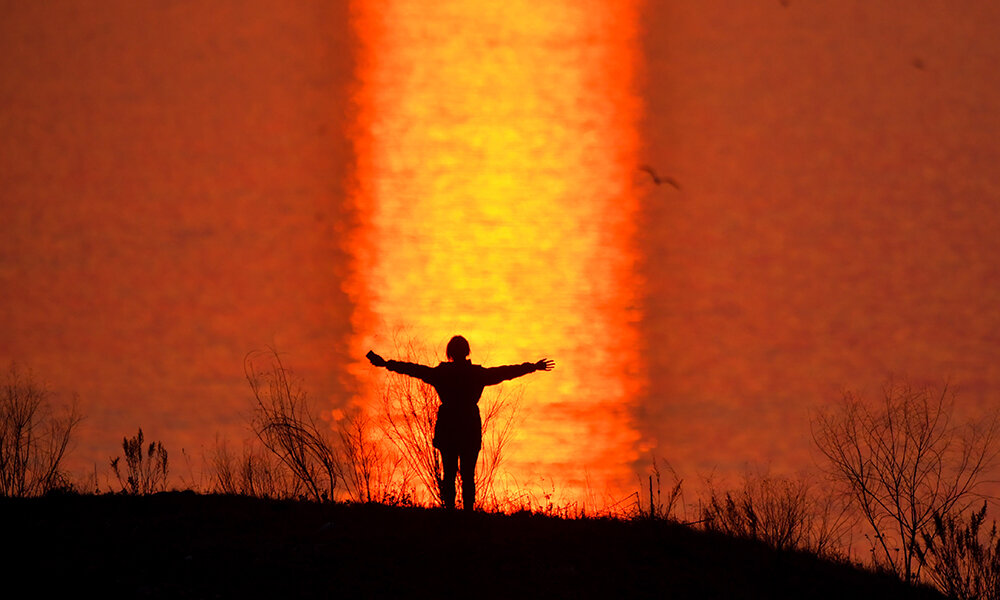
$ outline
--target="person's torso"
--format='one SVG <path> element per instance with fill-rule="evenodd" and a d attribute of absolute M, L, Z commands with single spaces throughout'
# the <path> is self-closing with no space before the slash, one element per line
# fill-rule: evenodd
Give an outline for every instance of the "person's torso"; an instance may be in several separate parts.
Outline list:
<path fill-rule="evenodd" d="M 476 407 L 485 386 L 484 381 L 484 375 L 485 369 L 481 366 L 466 362 L 443 362 L 435 368 L 435 381 L 434 386 L 437 391 L 443 405 L 456 408 L 461 407 Z"/>

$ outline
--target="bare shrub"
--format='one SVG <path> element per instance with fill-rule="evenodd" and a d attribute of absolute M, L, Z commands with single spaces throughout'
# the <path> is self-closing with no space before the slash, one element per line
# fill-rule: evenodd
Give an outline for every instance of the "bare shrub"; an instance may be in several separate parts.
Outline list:
<path fill-rule="evenodd" d="M 242 494 L 243 492 L 239 483 L 238 475 L 239 467 L 239 460 L 230 450 L 226 441 L 217 438 L 215 447 L 212 453 L 208 458 L 213 481 L 213 486 L 215 490 L 224 494 Z"/>
<path fill-rule="evenodd" d="M 261 498 L 286 498 L 294 496 L 294 487 L 287 468 L 271 454 L 256 444 L 250 443 L 244 444 L 241 454 L 237 455 L 232 452 L 225 440 L 217 440 L 215 448 L 209 458 L 211 471 L 215 490 L 225 494 L 235 494 Z"/>
<path fill-rule="evenodd" d="M 476 489 L 492 495 L 505 458 L 507 449 L 519 420 L 520 407 L 523 400 L 523 387 L 519 386 L 512 387 L 496 386 L 492 389 L 487 388 L 481 401 L 483 446 L 479 458 L 479 465 L 476 471 Z"/>
<path fill-rule="evenodd" d="M 200 493 L 205 489 L 204 456 L 202 456 L 201 467 L 196 473 L 193 457 L 186 449 L 181 447 L 182 469 L 178 475 L 180 482 L 179 489 L 194 491 Z"/>
<path fill-rule="evenodd" d="M 829 496 L 815 493 L 807 479 L 764 475 L 754 475 L 747 473 L 741 490 L 720 492 L 710 482 L 707 500 L 700 511 L 704 529 L 762 541 L 779 550 L 799 549 L 808 550 L 821 554 L 833 554 L 849 525 L 846 507 L 836 505 Z"/>
<path fill-rule="evenodd" d="M 947 597 L 962 600 L 1000 600 L 1000 538 L 995 520 L 989 532 L 983 529 L 987 506 L 985 501 L 980 510 L 970 512 L 967 522 L 962 515 L 951 514 L 947 515 L 935 514 L 933 533 L 923 534 L 925 549 L 920 558 L 923 563 L 929 566 L 930 579 Z"/>
<path fill-rule="evenodd" d="M 907 582 L 919 581 L 921 564 L 918 558 L 936 534 L 933 525 L 933 515 L 961 512 L 973 502 L 982 476 L 996 458 L 996 416 L 958 425 L 952 423 L 953 398 L 946 387 L 939 391 L 891 381 L 884 386 L 881 402 L 866 403 L 858 394 L 846 393 L 841 404 L 834 409 L 819 414 L 813 424 L 813 435 L 818 448 L 829 461 L 832 475 L 846 487 L 871 531 L 872 555 L 875 564 L 896 573 Z"/>
<path fill-rule="evenodd" d="M 382 430 L 373 419 L 363 413 L 359 413 L 345 420 L 340 429 L 343 456 L 341 475 L 350 499 L 357 502 L 376 502 L 392 504 L 409 503 L 409 490 L 413 471 L 407 467 L 403 457 L 396 453 L 391 446 L 379 442 L 379 438 L 383 437 Z"/>
<path fill-rule="evenodd" d="M 827 557 L 844 560 L 850 560 L 851 540 L 859 520 L 848 496 L 821 487 L 817 488 L 810 484 L 809 498 L 812 509 L 812 518 L 810 539 L 807 549 Z"/>
<path fill-rule="evenodd" d="M 39 495 L 68 485 L 60 468 L 74 430 L 82 419 L 75 400 L 72 405 L 60 414 L 53 412 L 49 400 L 50 392 L 34 380 L 32 372 L 24 373 L 14 362 L 10 364 L 0 397 L 0 496 L 22 497 Z"/>
<path fill-rule="evenodd" d="M 144 435 L 140 426 L 136 436 L 129 438 L 123 438 L 122 448 L 125 461 L 123 469 L 121 462 L 121 457 L 114 457 L 110 462 L 111 467 L 118 481 L 121 491 L 134 495 L 145 495 L 165 490 L 168 471 L 168 453 L 161 443 L 157 441 L 150 442 L 147 448 L 144 443 Z M 142 452 L 145 446 L 146 452 Z"/>
<path fill-rule="evenodd" d="M 640 478 L 640 491 L 633 494 L 636 504 L 637 517 L 651 519 L 665 519 L 674 520 L 676 510 L 682 501 L 682 487 L 683 481 L 669 463 L 664 463 L 666 471 L 671 477 L 670 487 L 665 496 L 662 489 L 661 471 L 654 456 L 651 463 L 650 471 L 647 475 L 648 493 L 648 501 L 644 510 L 642 501 L 643 495 L 642 482 Z"/>
<path fill-rule="evenodd" d="M 442 503 L 440 487 L 443 477 L 442 465 L 439 451 L 433 447 L 434 428 L 439 404 L 437 393 L 431 385 L 417 379 L 389 372 L 381 396 L 380 429 L 410 471 L 422 485 L 435 504 Z M 413 360 L 408 355 L 403 360 Z"/>
<path fill-rule="evenodd" d="M 259 371 L 254 364 L 255 359 L 260 359 L 260 353 L 249 353 L 244 362 L 245 371 L 255 402 L 251 426 L 260 442 L 288 468 L 294 480 L 295 491 L 317 501 L 333 500 L 338 477 L 339 465 L 329 426 L 321 421 L 310 409 L 305 392 L 293 382 L 291 372 L 284 367 L 278 353 L 272 349 L 268 355 L 268 368 Z"/>

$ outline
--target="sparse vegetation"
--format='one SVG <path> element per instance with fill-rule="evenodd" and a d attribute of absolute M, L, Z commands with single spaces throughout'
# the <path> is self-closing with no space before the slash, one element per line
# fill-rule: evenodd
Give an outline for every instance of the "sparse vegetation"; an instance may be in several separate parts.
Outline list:
<path fill-rule="evenodd" d="M 342 444 L 343 461 L 341 468 L 350 499 L 357 502 L 395 503 L 406 499 L 406 503 L 413 502 L 405 490 L 411 489 L 410 480 L 413 470 L 408 468 L 401 456 L 392 452 L 390 446 L 381 442 L 377 439 L 382 432 L 373 419 L 367 415 L 359 412 L 340 425 L 340 437 Z"/>
<path fill-rule="evenodd" d="M 266 361 L 269 365 L 261 370 L 253 362 L 262 358 L 258 352 L 247 356 L 244 364 L 246 377 L 251 389 L 255 403 L 252 421 L 252 428 L 258 439 L 291 473 L 292 495 L 302 494 L 317 501 L 334 500 L 340 467 L 330 425 L 322 420 L 310 409 L 306 394 L 293 379 L 290 371 L 285 368 L 277 351 L 271 350 Z"/>
<path fill-rule="evenodd" d="M 165 490 L 168 471 L 168 452 L 159 441 L 151 441 L 147 447 L 144 442 L 144 435 L 140 426 L 136 435 L 130 438 L 123 438 L 122 446 L 124 459 L 124 466 L 121 456 L 112 458 L 110 464 L 122 492 L 133 495 L 146 495 Z"/>
<path fill-rule="evenodd" d="M 647 475 L 648 493 L 648 501 L 643 509 L 643 491 L 640 478 L 640 490 L 634 494 L 636 506 L 635 515 L 640 518 L 673 520 L 677 509 L 683 501 L 682 492 L 683 481 L 669 463 L 664 463 L 664 468 L 671 478 L 670 488 L 664 497 L 662 488 L 661 471 L 654 456 L 651 462 L 650 471 Z"/>
<path fill-rule="evenodd" d="M 720 492 L 709 483 L 708 496 L 701 509 L 701 521 L 705 529 L 739 537 L 759 540 L 779 550 L 804 550 L 827 556 L 838 555 L 851 523 L 847 507 L 828 494 L 818 494 L 807 479 L 747 473 L 741 490 Z"/>
<path fill-rule="evenodd" d="M 838 408 L 820 414 L 814 424 L 814 436 L 817 446 L 830 463 L 832 476 L 849 492 L 868 527 L 874 564 L 898 574 L 906 583 L 919 581 L 923 562 L 919 559 L 935 541 L 939 532 L 934 526 L 934 516 L 961 513 L 975 501 L 982 476 L 995 462 L 997 454 L 997 421 L 995 416 L 955 425 L 952 421 L 953 398 L 946 387 L 938 391 L 893 381 L 883 387 L 881 402 L 867 403 L 857 394 L 847 393 Z"/>
<path fill-rule="evenodd" d="M 418 380 L 394 373 L 388 373 L 385 378 L 385 384 L 381 394 L 381 412 L 378 424 L 380 436 L 390 443 L 406 468 L 422 485 L 424 490 L 435 504 L 441 504 L 442 465 L 439 451 L 433 447 L 434 428 L 439 402 L 436 392 L 430 385 Z M 401 360 L 418 361 L 411 352 L 397 354 Z"/>
<path fill-rule="evenodd" d="M 244 445 L 239 456 L 233 453 L 225 440 L 216 440 L 216 445 L 209 459 L 215 491 L 225 494 L 242 495 L 259 498 L 286 498 L 290 496 L 289 472 L 283 463 L 279 462 L 272 453 L 265 451 L 258 445 L 249 443 Z"/>
<path fill-rule="evenodd" d="M 67 451 L 72 434 L 82 419 L 75 402 L 60 414 L 53 410 L 50 401 L 50 392 L 36 380 L 30 371 L 24 372 L 16 363 L 10 363 L 0 395 L 0 496 L 24 497 L 40 495 L 69 485 L 60 467 Z"/>
<path fill-rule="evenodd" d="M 987 512 L 987 505 L 985 501 L 979 511 L 970 511 L 967 518 L 960 514 L 935 514 L 933 519 L 934 525 L 932 532 L 923 534 L 925 549 L 920 556 L 922 562 L 928 565 L 931 579 L 937 587 L 949 597 L 961 600 L 1000 600 L 1000 537 L 995 520 L 988 532 L 983 528 Z"/>

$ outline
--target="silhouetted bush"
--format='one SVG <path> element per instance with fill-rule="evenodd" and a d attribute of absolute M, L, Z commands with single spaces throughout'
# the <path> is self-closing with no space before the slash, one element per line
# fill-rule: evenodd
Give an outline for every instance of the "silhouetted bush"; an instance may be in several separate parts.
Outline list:
<path fill-rule="evenodd" d="M 830 463 L 832 474 L 849 492 L 871 531 L 872 555 L 876 565 L 894 572 L 907 582 L 919 581 L 922 563 L 918 558 L 937 534 L 933 524 L 935 514 L 945 515 L 964 511 L 974 499 L 983 474 L 994 464 L 997 456 L 997 419 L 995 414 L 958 425 L 952 423 L 953 398 L 946 387 L 939 391 L 891 381 L 884 387 L 881 402 L 868 404 L 856 394 L 846 393 L 842 403 L 833 410 L 821 413 L 815 421 L 813 434 L 817 445 Z"/>
<path fill-rule="evenodd" d="M 947 515 L 935 514 L 933 533 L 923 535 L 925 548 L 920 557 L 922 562 L 929 566 L 930 578 L 940 590 L 952 598 L 963 600 L 1000 600 L 1000 538 L 995 520 L 988 534 L 982 527 L 985 521 L 987 506 L 985 502 L 980 510 L 970 512 L 967 522 L 962 515 Z"/>
<path fill-rule="evenodd" d="M 217 440 L 215 448 L 209 458 L 214 490 L 226 494 L 242 495 L 260 498 L 273 498 L 277 499 L 294 497 L 294 487 L 291 483 L 289 470 L 273 454 L 252 443 L 245 444 L 239 456 L 233 454 L 224 440 Z"/>
<path fill-rule="evenodd" d="M 134 495 L 145 495 L 165 490 L 168 471 L 168 453 L 161 443 L 157 441 L 150 442 L 147 448 L 144 443 L 144 435 L 140 426 L 135 437 L 129 438 L 123 438 L 122 446 L 124 458 L 124 468 L 121 462 L 121 457 L 115 457 L 111 459 L 110 464 L 119 484 L 121 491 Z M 145 447 L 147 452 L 142 452 Z"/>
<path fill-rule="evenodd" d="M 701 508 L 701 521 L 705 529 L 734 536 L 760 540 L 779 550 L 794 549 L 808 550 L 824 555 L 837 555 L 850 525 L 847 507 L 837 503 L 835 497 L 815 492 L 807 480 L 775 476 L 746 474 L 742 490 L 720 492 L 709 484 L 708 497 Z"/>
<path fill-rule="evenodd" d="M 640 479 L 640 490 L 629 497 L 635 500 L 635 513 L 626 516 L 649 519 L 675 520 L 675 512 L 682 502 L 682 487 L 683 481 L 674 470 L 670 464 L 665 462 L 664 467 L 671 478 L 670 488 L 664 497 L 662 487 L 663 483 L 660 469 L 654 456 L 645 483 Z M 643 500 L 644 496 L 648 499 L 644 509 Z M 647 484 L 647 489 L 643 491 L 643 483 Z"/>
<path fill-rule="evenodd" d="M 342 474 L 350 499 L 359 502 L 376 502 L 388 504 L 411 504 L 413 500 L 410 490 L 413 471 L 404 460 L 384 438 L 384 433 L 374 419 L 360 411 L 341 423 L 340 433 L 342 456 Z"/>
<path fill-rule="evenodd" d="M 61 414 L 55 414 L 49 402 L 50 392 L 34 380 L 31 372 L 24 374 L 14 362 L 10 364 L 0 395 L 0 496 L 22 497 L 39 495 L 68 486 L 60 467 L 73 432 L 81 419 L 75 402 Z"/>
<path fill-rule="evenodd" d="M 259 359 L 260 353 L 251 353 L 245 360 L 245 373 L 255 401 L 252 423 L 253 431 L 265 448 L 274 454 L 288 469 L 292 476 L 293 494 L 301 494 L 318 501 L 334 500 L 339 468 L 336 449 L 331 439 L 331 427 L 310 410 L 305 392 L 293 382 L 291 372 L 284 367 L 277 351 L 270 350 L 267 370 L 257 370 L 253 359 Z"/>

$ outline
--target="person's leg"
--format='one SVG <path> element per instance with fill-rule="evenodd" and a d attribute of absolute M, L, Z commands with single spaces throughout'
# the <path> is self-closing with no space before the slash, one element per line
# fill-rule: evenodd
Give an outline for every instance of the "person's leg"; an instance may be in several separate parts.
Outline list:
<path fill-rule="evenodd" d="M 480 449 L 476 448 L 475 450 L 462 452 L 461 457 L 461 472 L 462 482 L 463 504 L 464 510 L 469 511 L 474 510 L 476 493 L 475 482 L 475 471 Z"/>
<path fill-rule="evenodd" d="M 456 488 L 456 477 L 458 473 L 459 463 L 459 452 L 447 451 L 441 450 L 442 464 L 442 479 L 440 483 L 440 487 L 441 497 L 445 508 L 451 509 L 455 508 Z"/>

